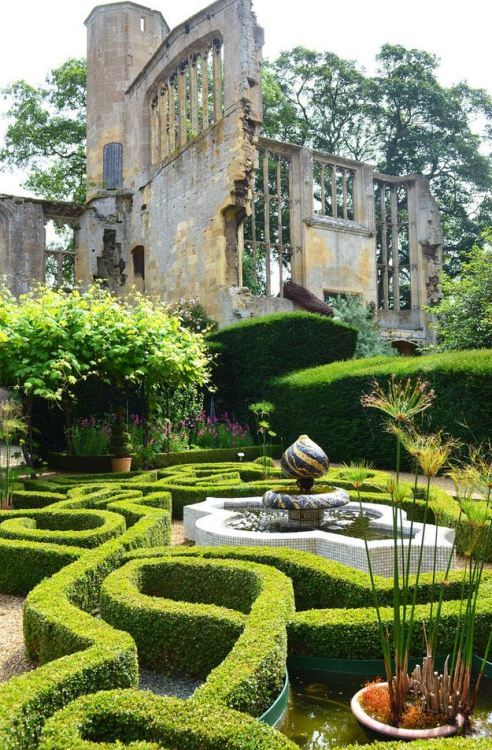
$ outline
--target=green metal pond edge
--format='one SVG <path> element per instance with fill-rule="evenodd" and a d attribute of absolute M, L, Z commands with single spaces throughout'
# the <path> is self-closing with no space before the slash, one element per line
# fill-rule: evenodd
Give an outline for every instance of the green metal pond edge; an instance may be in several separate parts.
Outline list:
<path fill-rule="evenodd" d="M 291 656 L 288 660 L 288 667 L 293 671 L 312 671 L 324 673 L 334 673 L 366 676 L 371 677 L 384 676 L 384 662 L 380 659 L 345 659 L 303 656 Z M 483 659 L 475 654 L 473 660 L 473 666 L 476 671 L 481 670 Z M 484 674 L 488 677 L 492 677 L 492 662 L 488 661 L 485 664 Z M 410 668 L 421 662 L 421 658 L 414 658 L 409 661 Z M 436 665 L 439 670 L 444 664 L 444 657 L 436 659 Z"/>
<path fill-rule="evenodd" d="M 369 677 L 384 676 L 384 662 L 380 659 L 340 659 L 304 656 L 291 656 L 288 660 L 288 668 L 293 671 L 308 672 L 317 672 L 325 674 L 336 674 L 357 675 Z M 281 723 L 287 710 L 289 698 L 289 678 L 287 672 L 284 685 L 279 695 L 273 704 L 260 716 L 259 720 L 273 727 Z M 473 661 L 474 669 L 478 672 L 482 666 L 483 659 L 474 654 Z M 492 677 L 492 662 L 486 661 L 484 673 L 486 677 Z M 442 668 L 445 658 L 440 658 L 436 660 L 436 668 Z M 410 667 L 414 666 L 421 661 L 418 657 L 410 660 Z"/>
<path fill-rule="evenodd" d="M 286 673 L 284 685 L 279 695 L 275 701 L 259 718 L 259 720 L 273 727 L 280 723 L 284 717 L 287 709 L 289 697 L 289 682 L 288 673 Z"/>

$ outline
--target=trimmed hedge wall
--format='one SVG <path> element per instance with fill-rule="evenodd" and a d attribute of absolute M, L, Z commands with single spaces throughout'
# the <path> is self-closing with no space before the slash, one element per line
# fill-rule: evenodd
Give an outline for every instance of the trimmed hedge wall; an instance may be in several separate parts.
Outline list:
<path fill-rule="evenodd" d="M 308 367 L 351 358 L 355 351 L 357 331 L 346 325 L 323 316 L 304 312 L 295 312 L 270 315 L 242 321 L 213 333 L 208 338 L 217 357 L 214 375 L 221 407 L 243 420 L 248 417 L 248 404 L 266 397 L 265 388 L 269 380 L 284 373 Z"/>
<path fill-rule="evenodd" d="M 165 468 L 176 465 L 195 463 L 224 462 L 238 462 L 238 452 L 243 452 L 245 461 L 252 461 L 262 455 L 262 448 L 258 446 L 245 446 L 240 448 L 222 449 L 202 449 L 156 454 L 152 459 L 152 463 L 155 468 Z M 49 466 L 60 471 L 73 471 L 89 473 L 102 473 L 109 472 L 111 468 L 111 459 L 110 455 L 98 456 L 72 456 L 64 453 L 52 452 L 47 455 Z M 274 458 L 279 459 L 283 451 L 281 445 L 273 445 L 269 447 L 269 454 Z M 132 466 L 137 470 L 141 462 L 139 457 L 133 456 Z"/>
<path fill-rule="evenodd" d="M 74 702 L 47 722 L 43 731 L 40 750 L 94 750 L 94 741 L 101 750 L 116 748 L 115 742 L 119 742 L 118 747 L 125 748 L 128 742 L 141 742 L 138 746 L 139 750 L 156 750 L 167 747 L 183 750 L 298 750 L 298 746 L 279 733 L 246 715 L 213 704 L 158 697 L 146 692 L 128 690 L 107 692 L 84 697 Z"/>
<path fill-rule="evenodd" d="M 343 362 L 305 370 L 275 379 L 270 383 L 269 396 L 277 407 L 273 419 L 274 429 L 282 434 L 287 445 L 305 432 L 324 448 L 332 461 L 345 462 L 365 458 L 380 467 L 394 468 L 394 440 L 381 429 L 382 415 L 373 409 L 364 409 L 360 402 L 362 394 L 370 392 L 373 379 L 383 384 L 394 375 L 401 378 L 419 376 L 429 381 L 436 394 L 435 404 L 426 414 L 430 420 L 425 429 L 435 430 L 442 429 L 468 443 L 472 440 L 478 443 L 492 439 L 492 350 L 454 352 L 411 358 L 393 358 L 381 357 Z"/>

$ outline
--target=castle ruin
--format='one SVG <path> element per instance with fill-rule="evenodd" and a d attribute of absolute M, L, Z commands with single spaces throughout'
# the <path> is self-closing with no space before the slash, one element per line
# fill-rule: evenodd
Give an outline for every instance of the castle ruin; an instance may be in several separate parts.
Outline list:
<path fill-rule="evenodd" d="M 284 284 L 291 280 L 326 302 L 336 295 L 355 295 L 375 305 L 383 334 L 404 352 L 432 339 L 425 307 L 438 299 L 438 278 L 442 263 L 442 240 L 439 213 L 425 178 L 415 174 L 398 177 L 377 173 L 372 165 L 261 137 L 262 105 L 260 72 L 263 35 L 248 0 L 219 0 L 170 31 L 161 13 L 130 1 L 96 6 L 87 19 L 87 199 L 84 205 L 0 195 L 0 271 L 15 294 L 26 292 L 33 282 L 47 280 L 61 287 L 69 278 L 86 284 L 97 278 L 120 295 L 134 288 L 172 303 L 195 298 L 221 326 L 249 316 L 295 309 Z M 46 245 L 45 224 L 50 221 L 74 228 L 74 248 L 61 250 Z"/>

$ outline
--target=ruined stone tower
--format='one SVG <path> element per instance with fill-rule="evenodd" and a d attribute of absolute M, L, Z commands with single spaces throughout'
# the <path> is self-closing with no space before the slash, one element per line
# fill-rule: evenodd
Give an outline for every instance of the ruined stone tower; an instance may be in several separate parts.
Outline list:
<path fill-rule="evenodd" d="M 221 325 L 245 317 L 293 308 L 285 283 L 291 281 L 327 301 L 336 294 L 355 295 L 375 305 L 385 335 L 403 350 L 431 340 L 425 306 L 436 299 L 442 241 L 438 209 L 425 179 L 419 175 L 393 176 L 377 173 L 371 165 L 261 137 L 262 109 L 260 69 L 263 34 L 253 13 L 251 0 L 219 0 L 170 31 L 160 12 L 128 1 L 97 6 L 88 17 L 87 163 L 88 191 L 85 206 L 0 196 L 0 268 L 17 294 L 36 279 L 67 284 L 67 267 L 72 263 L 73 283 L 100 279 L 117 294 L 130 294 L 133 287 L 172 302 L 196 298 Z M 50 219 L 69 223 L 75 231 L 75 253 L 44 247 L 44 223 Z"/>
<path fill-rule="evenodd" d="M 126 142 L 126 90 L 163 41 L 170 30 L 161 13 L 132 2 L 123 2 L 96 6 L 86 20 L 87 34 L 87 158 L 88 198 L 96 191 L 107 187 L 115 189 L 123 186 L 125 163 L 123 156 L 128 150 Z"/>

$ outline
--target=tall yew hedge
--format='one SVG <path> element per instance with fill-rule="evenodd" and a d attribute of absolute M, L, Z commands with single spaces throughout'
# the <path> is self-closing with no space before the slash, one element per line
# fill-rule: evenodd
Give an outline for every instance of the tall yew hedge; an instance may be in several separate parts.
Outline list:
<path fill-rule="evenodd" d="M 214 381 L 218 388 L 220 407 L 243 419 L 247 417 L 249 403 L 260 400 L 267 396 L 268 382 L 273 378 L 299 369 L 351 358 L 356 350 L 357 330 L 324 316 L 303 312 L 275 314 L 242 321 L 211 334 L 207 339 L 216 355 Z"/>
<path fill-rule="evenodd" d="M 391 378 L 420 377 L 430 382 L 436 396 L 434 405 L 426 414 L 425 430 L 444 430 L 462 440 L 464 445 L 486 441 L 492 439 L 492 350 L 482 350 L 451 352 L 411 358 L 380 357 L 342 362 L 296 372 L 276 379 L 271 383 L 270 397 L 277 407 L 272 419 L 274 428 L 288 443 L 297 438 L 299 434 L 306 433 L 326 450 L 331 460 L 338 462 L 347 462 L 364 458 L 380 468 L 394 466 L 395 439 L 384 432 L 380 415 L 373 410 L 363 409 L 360 397 L 371 390 L 371 384 L 376 378 L 381 384 Z"/>

